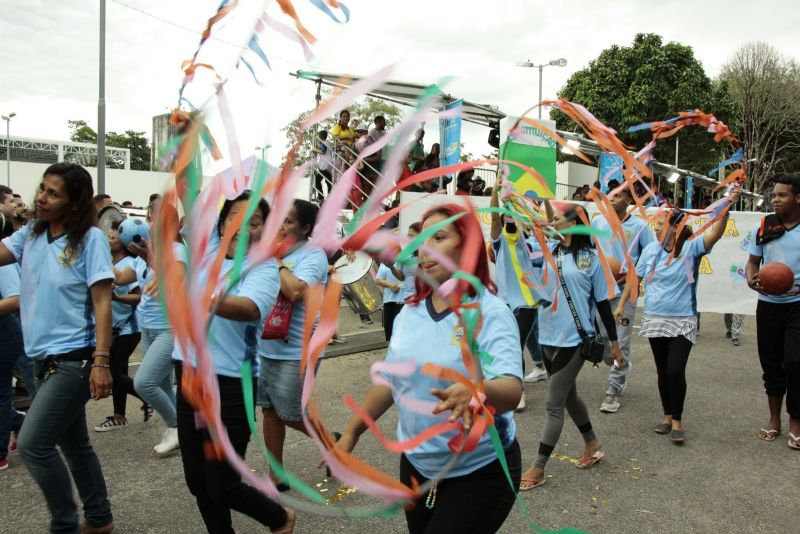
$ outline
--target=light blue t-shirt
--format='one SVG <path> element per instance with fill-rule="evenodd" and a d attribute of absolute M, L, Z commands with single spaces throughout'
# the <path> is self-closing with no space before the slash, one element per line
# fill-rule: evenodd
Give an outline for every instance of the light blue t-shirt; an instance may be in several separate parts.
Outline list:
<path fill-rule="evenodd" d="M 627 272 L 625 257 L 625 252 L 626 247 L 632 261 L 635 266 L 641 254 L 645 247 L 655 240 L 654 236 L 647 223 L 638 217 L 629 214 L 622 223 L 626 244 L 622 243 L 615 234 L 608 238 L 597 237 L 597 240 L 605 256 L 614 258 L 619 262 L 623 272 Z M 606 218 L 600 214 L 592 220 L 592 227 L 605 231 L 612 232 L 611 227 Z"/>
<path fill-rule="evenodd" d="M 114 329 L 119 328 L 119 335 L 128 335 L 140 332 L 136 315 L 136 307 L 122 302 L 112 300 L 112 325 Z M 129 268 L 136 272 L 137 259 L 130 256 L 125 256 L 113 266 L 120 271 L 124 271 Z M 140 286 L 137 281 L 130 284 L 122 286 L 116 285 L 113 290 L 117 296 L 126 295 L 133 291 Z"/>
<path fill-rule="evenodd" d="M 223 376 L 236 378 L 241 376 L 241 367 L 246 360 L 251 362 L 254 376 L 258 375 L 260 363 L 257 357 L 258 351 L 258 343 L 264 322 L 274 306 L 280 287 L 278 267 L 274 259 L 259 264 L 244 273 L 237 284 L 231 288 L 227 295 L 249 298 L 259 308 L 260 316 L 258 320 L 250 322 L 234 321 L 215 315 L 210 323 L 208 334 L 208 346 L 209 354 L 214 364 L 216 374 Z M 225 289 L 230 281 L 230 275 L 236 260 L 227 258 L 223 262 L 219 275 L 219 280 L 225 279 Z M 197 275 L 198 287 L 205 287 L 208 279 L 208 268 L 203 268 Z M 173 360 L 187 361 L 186 355 L 177 342 L 173 354 Z M 211 256 L 216 256 L 219 242 L 211 240 L 206 253 Z M 185 245 L 181 247 L 175 258 L 186 265 L 187 255 Z M 188 360 L 194 366 L 195 354 L 190 351 Z"/>
<path fill-rule="evenodd" d="M 563 276 L 581 324 L 588 336 L 593 337 L 596 333 L 595 325 L 596 303 L 609 300 L 609 289 L 604 270 L 601 265 L 596 251 L 592 248 L 584 248 L 578 252 L 577 262 L 571 253 L 565 250 L 561 255 Z M 547 284 L 540 283 L 544 289 L 543 294 L 553 295 L 557 293 L 557 310 L 553 311 L 552 302 L 542 302 L 538 318 L 539 324 L 539 344 L 557 347 L 574 347 L 580 345 L 582 341 L 559 280 L 557 271 L 550 264 L 544 264 L 542 274 L 547 273 Z M 619 290 L 615 282 L 613 289 L 613 296 L 619 295 Z M 558 260 L 558 245 L 553 245 L 553 253 Z"/>
<path fill-rule="evenodd" d="M 385 361 L 392 363 L 414 360 L 416 371 L 410 376 L 383 375 L 393 386 L 392 393 L 398 412 L 397 439 L 401 441 L 409 439 L 432 426 L 447 420 L 449 412 L 436 415 L 409 410 L 403 403 L 403 397 L 431 403 L 431 409 L 438 399 L 429 393 L 432 388 L 445 389 L 453 384 L 419 372 L 424 364 L 431 363 L 450 368 L 469 377 L 463 362 L 460 344 L 463 329 L 459 327 L 456 315 L 448 310 L 441 314 L 435 313 L 429 296 L 423 303 L 404 306 L 394 322 L 394 331 Z M 522 380 L 522 362 L 518 329 L 513 313 L 502 300 L 486 291 L 480 302 L 483 325 L 477 340 L 480 348 L 492 357 L 491 363 L 481 363 L 486 380 L 505 375 Z M 412 465 L 424 476 L 429 478 L 439 473 L 452 456 L 447 444 L 455 432 L 449 432 L 438 436 L 405 453 Z M 466 475 L 496 460 L 497 456 L 489 435 L 485 432 L 474 451 L 461 454 L 453 468 L 446 474 L 447 478 Z M 495 415 L 496 427 L 505 448 L 512 444 L 516 434 L 513 411 Z"/>
<path fill-rule="evenodd" d="M 66 234 L 51 239 L 47 231 L 34 237 L 32 233 L 33 223 L 29 223 L 2 242 L 21 265 L 20 292 L 21 321 L 26 355 L 37 360 L 63 354 L 95 345 L 95 320 L 90 288 L 97 282 L 114 279 L 108 239 L 100 230 L 94 227 L 87 231 L 76 253 L 69 248 Z"/>
<path fill-rule="evenodd" d="M 410 297 L 414 296 L 416 293 L 415 283 L 418 266 L 418 259 L 415 257 L 409 260 L 411 263 L 404 264 L 398 269 L 404 276 L 403 284 L 401 293 L 403 302 Z"/>
<path fill-rule="evenodd" d="M 397 292 L 393 292 L 390 288 L 383 288 L 383 303 L 403 303 L 403 294 L 402 287 Z M 376 278 L 381 280 L 400 285 L 400 281 L 395 277 L 391 270 L 385 265 L 381 264 L 376 274 Z"/>
<path fill-rule="evenodd" d="M 292 273 L 296 277 L 310 286 L 328 283 L 328 260 L 324 251 L 318 247 L 306 244 L 283 258 L 283 263 Z M 305 314 L 304 300 L 294 301 L 290 324 L 288 342 L 281 340 L 259 340 L 259 355 L 266 358 L 282 360 L 301 360 Z"/>
<path fill-rule="evenodd" d="M 525 239 L 517 233 L 518 238 L 513 246 L 516 253 L 521 271 L 519 275 L 515 270 L 512 258 L 512 242 L 515 234 L 510 234 L 503 228 L 501 235 L 497 240 L 492 241 L 492 245 L 496 258 L 495 279 L 498 290 L 498 297 L 505 302 L 514 311 L 520 308 L 530 308 L 535 307 L 535 298 L 529 288 L 520 281 L 520 277 L 533 271 L 530 255 Z M 523 292 L 527 292 L 533 305 L 529 304 Z"/>
<path fill-rule="evenodd" d="M 19 265 L 15 263 L 10 265 L 0 266 L 0 300 L 13 297 L 20 295 L 20 270 Z M 6 329 L 14 328 L 18 333 L 20 327 L 18 313 L 17 311 L 0 316 L 0 336 L 6 334 L 10 334 L 10 329 L 7 333 Z"/>
<path fill-rule="evenodd" d="M 139 304 L 136 310 L 136 317 L 139 327 L 143 329 L 154 330 L 169 330 L 170 326 L 160 300 L 158 296 L 146 293 L 144 289 L 155 277 L 155 271 L 142 259 L 138 257 L 135 265 L 135 269 L 137 277 L 137 282 L 142 290 L 142 296 Z"/>
<path fill-rule="evenodd" d="M 657 241 L 652 242 L 643 251 L 637 264 L 636 275 L 643 279 L 645 294 L 644 313 L 652 316 L 671 317 L 687 317 L 697 314 L 696 291 L 700 260 L 707 253 L 703 237 L 699 237 L 684 242 L 680 255 L 675 257 L 670 264 L 666 265 L 671 253 L 666 251 Z"/>
<path fill-rule="evenodd" d="M 794 227 L 779 238 L 762 245 L 756 244 L 756 238 L 761 226 L 761 221 L 755 228 L 748 250 L 749 254 L 762 258 L 762 265 L 771 262 L 780 262 L 789 266 L 795 274 L 795 284 L 800 284 L 800 224 Z M 765 295 L 759 294 L 759 300 L 772 303 L 781 303 L 800 302 L 800 295 L 791 296 L 771 295 Z"/>

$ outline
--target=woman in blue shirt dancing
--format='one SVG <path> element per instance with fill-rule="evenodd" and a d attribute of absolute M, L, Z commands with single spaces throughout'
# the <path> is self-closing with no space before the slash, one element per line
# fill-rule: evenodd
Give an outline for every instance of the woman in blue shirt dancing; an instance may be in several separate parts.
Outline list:
<path fill-rule="evenodd" d="M 452 273 L 423 250 L 419 255 L 420 276 L 416 280 L 416 294 L 408 300 L 396 320 L 386 359 L 388 363 L 413 362 L 416 371 L 409 376 L 384 375 L 393 387 L 372 384 L 362 405 L 374 420 L 395 404 L 398 409 L 397 437 L 401 442 L 440 422 L 462 420 L 465 427 L 471 427 L 470 402 L 473 396 L 464 385 L 432 377 L 419 371 L 424 364 L 432 363 L 467 374 L 460 347 L 463 330 L 448 301 L 426 283 L 421 276 L 441 284 L 450 279 Z M 509 485 L 488 433 L 484 434 L 473 451 L 461 453 L 445 475 L 440 474 L 453 456 L 447 443 L 456 433 L 448 431 L 401 455 L 400 480 L 410 486 L 412 478 L 421 484 L 429 480 L 434 482 L 424 501 L 405 513 L 410 533 L 457 532 L 494 533 L 502 526 L 515 500 L 515 489 Z M 482 297 L 470 292 L 472 302 L 480 302 L 483 323 L 477 341 L 481 349 L 490 355 L 491 363 L 481 361 L 487 404 L 496 410 L 495 420 L 514 485 L 520 481 L 521 459 L 513 414 L 522 394 L 522 375 L 521 352 L 517 325 L 511 310 L 495 295 L 496 289 L 489 276 L 488 261 L 485 252 L 478 256 L 474 275 L 487 287 Z M 483 237 L 477 219 L 467 214 L 434 233 L 425 243 L 458 264 L 468 235 Z M 422 231 L 465 210 L 460 205 L 448 204 L 429 210 L 422 218 Z M 354 416 L 336 445 L 351 452 L 366 427 L 360 418 Z M 430 403 L 432 412 L 421 413 L 407 405 L 404 398 Z"/>

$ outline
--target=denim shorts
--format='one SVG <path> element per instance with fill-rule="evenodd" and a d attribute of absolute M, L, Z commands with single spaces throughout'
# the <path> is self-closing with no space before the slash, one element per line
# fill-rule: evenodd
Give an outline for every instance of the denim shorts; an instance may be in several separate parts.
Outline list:
<path fill-rule="evenodd" d="M 257 388 L 257 394 L 256 405 L 265 408 L 273 408 L 281 420 L 295 422 L 302 420 L 301 401 L 303 379 L 300 374 L 300 360 L 282 360 L 266 358 L 260 358 L 261 365 Z"/>

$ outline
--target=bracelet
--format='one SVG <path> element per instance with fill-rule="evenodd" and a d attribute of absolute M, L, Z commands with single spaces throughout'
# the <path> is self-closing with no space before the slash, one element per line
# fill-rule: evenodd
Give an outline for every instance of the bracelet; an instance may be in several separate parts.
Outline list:
<path fill-rule="evenodd" d="M 97 357 L 98 356 L 110 358 L 110 352 L 106 351 L 95 351 L 92 353 L 93 357 Z"/>
<path fill-rule="evenodd" d="M 110 365 L 108 364 L 94 364 L 94 363 L 90 366 L 93 368 L 109 368 L 110 370 Z"/>

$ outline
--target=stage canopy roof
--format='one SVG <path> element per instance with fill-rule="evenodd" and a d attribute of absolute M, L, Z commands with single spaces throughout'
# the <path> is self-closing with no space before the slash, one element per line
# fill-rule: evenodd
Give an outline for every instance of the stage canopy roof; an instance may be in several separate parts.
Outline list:
<path fill-rule="evenodd" d="M 399 81 L 387 80 L 366 95 L 406 106 L 415 106 L 418 97 L 423 94 L 429 86 Z M 489 127 L 491 122 L 499 121 L 506 116 L 496 108 L 463 100 L 462 120 Z M 325 73 L 306 71 L 298 71 L 291 76 L 312 81 L 318 84 L 344 89 L 364 78 L 345 74 Z M 459 99 L 440 90 L 444 102 L 451 102 Z"/>

